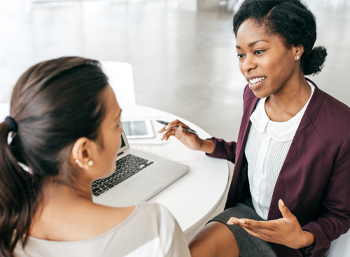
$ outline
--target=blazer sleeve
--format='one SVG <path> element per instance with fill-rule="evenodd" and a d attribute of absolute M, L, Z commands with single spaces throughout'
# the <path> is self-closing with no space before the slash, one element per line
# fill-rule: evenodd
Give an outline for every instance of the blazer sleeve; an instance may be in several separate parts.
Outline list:
<path fill-rule="evenodd" d="M 227 142 L 224 140 L 213 137 L 206 140 L 212 140 L 215 144 L 215 148 L 214 151 L 210 154 L 207 153 L 207 157 L 208 156 L 221 159 L 225 159 L 230 161 L 234 163 L 235 162 L 236 148 L 236 142 Z"/>
<path fill-rule="evenodd" d="M 323 203 L 323 210 L 319 219 L 309 223 L 302 227 L 302 229 L 308 231 L 314 235 L 315 239 L 315 243 L 313 247 L 306 248 L 305 255 L 308 256 L 319 256 L 318 251 L 325 251 L 329 248 L 331 241 L 336 239 L 349 230 L 350 226 L 350 188 L 349 184 L 350 180 L 350 135 L 348 134 L 335 160 L 332 171 L 324 198 Z"/>

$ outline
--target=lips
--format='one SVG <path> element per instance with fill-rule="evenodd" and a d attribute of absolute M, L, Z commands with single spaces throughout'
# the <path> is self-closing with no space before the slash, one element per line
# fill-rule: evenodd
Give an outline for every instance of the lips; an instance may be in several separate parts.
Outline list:
<path fill-rule="evenodd" d="M 262 80 L 266 79 L 266 76 L 262 76 L 258 77 L 246 77 L 247 80 L 249 84 L 253 85 L 257 83 L 262 81 Z"/>
<path fill-rule="evenodd" d="M 254 77 L 246 78 L 249 84 L 249 88 L 252 90 L 255 90 L 262 86 L 262 85 L 267 77 L 262 76 L 260 77 Z"/>

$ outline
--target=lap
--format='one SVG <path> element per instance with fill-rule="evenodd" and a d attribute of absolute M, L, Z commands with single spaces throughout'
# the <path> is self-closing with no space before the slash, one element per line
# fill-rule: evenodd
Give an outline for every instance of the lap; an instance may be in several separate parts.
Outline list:
<path fill-rule="evenodd" d="M 219 256 L 228 256 L 232 257 L 239 256 L 244 257 L 257 256 L 275 257 L 275 254 L 269 243 L 249 235 L 244 229 L 239 226 L 232 225 L 228 225 L 227 221 L 232 217 L 253 219 L 256 220 L 262 220 L 256 213 L 250 201 L 246 201 L 243 203 L 237 203 L 234 207 L 227 209 L 208 222 L 204 229 L 197 234 L 190 244 L 190 248 L 192 256 Z"/>
<path fill-rule="evenodd" d="M 234 225 L 228 225 L 227 222 L 231 217 L 252 219 L 253 220 L 262 220 L 260 216 L 256 213 L 251 203 L 247 200 L 242 203 L 237 203 L 235 206 L 228 209 L 218 215 L 208 222 L 207 225 L 214 221 L 220 222 L 226 226 L 231 232 L 234 236 L 236 240 L 239 251 L 240 257 L 261 256 L 272 257 L 276 256 L 272 248 L 269 243 L 253 236 L 247 233 L 242 227 Z"/>

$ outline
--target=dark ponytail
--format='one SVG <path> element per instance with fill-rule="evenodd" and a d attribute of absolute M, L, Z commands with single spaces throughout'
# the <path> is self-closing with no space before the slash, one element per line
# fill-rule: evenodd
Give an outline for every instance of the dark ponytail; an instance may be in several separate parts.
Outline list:
<path fill-rule="evenodd" d="M 289 49 L 293 46 L 304 46 L 304 52 L 301 58 L 301 65 L 304 75 L 313 75 L 318 73 L 322 70 L 327 54 L 325 47 L 313 47 L 317 37 L 316 26 L 316 21 L 314 16 L 310 10 L 299 0 L 245 0 L 242 4 L 237 12 L 234 16 L 233 22 L 234 32 L 236 36 L 240 25 L 246 20 L 252 18 L 259 24 L 265 27 L 268 33 L 279 35 L 284 39 L 285 46 Z"/>
<path fill-rule="evenodd" d="M 32 219 L 35 210 L 36 204 L 35 200 L 37 193 L 31 179 L 31 175 L 23 170 L 17 163 L 17 161 L 13 155 L 7 142 L 8 135 L 10 131 L 9 127 L 4 121 L 0 125 L 0 256 L 12 256 L 12 252 L 17 242 L 22 235 L 28 233 L 30 225 L 29 221 Z M 15 230 L 20 233 L 13 234 Z"/>
<path fill-rule="evenodd" d="M 36 64 L 27 70 L 19 79 L 13 91 L 11 100 L 10 115 L 17 123 L 18 130 L 9 146 L 8 137 L 10 130 L 9 125 L 3 121 L 0 125 L 0 256 L 12 256 L 14 248 L 21 242 L 24 246 L 34 216 L 40 203 L 42 185 L 49 180 L 74 186 L 75 172 L 69 164 L 69 153 L 75 141 L 81 137 L 86 137 L 97 142 L 103 147 L 99 135 L 99 128 L 105 116 L 105 108 L 102 93 L 108 84 L 107 76 L 102 72 L 98 61 L 77 57 L 65 57 Z M 29 168 L 31 172 L 27 172 L 17 163 L 22 163 Z"/>

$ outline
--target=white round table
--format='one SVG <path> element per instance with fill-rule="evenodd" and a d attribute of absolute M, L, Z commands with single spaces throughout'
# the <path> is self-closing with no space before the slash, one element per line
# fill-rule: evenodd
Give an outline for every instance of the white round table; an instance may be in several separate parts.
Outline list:
<path fill-rule="evenodd" d="M 178 180 L 149 200 L 162 204 L 168 208 L 172 212 L 189 241 L 194 235 L 214 213 L 220 204 L 224 199 L 228 186 L 229 178 L 229 174 L 227 161 L 208 157 L 202 152 L 193 151 L 188 149 L 180 143 L 173 137 L 166 147 L 176 144 L 176 150 L 179 154 L 184 153 L 191 157 L 182 162 L 190 167 L 190 172 Z M 122 116 L 127 117 L 151 117 L 155 119 L 160 119 L 168 121 L 179 119 L 196 131 L 201 138 L 207 138 L 211 136 L 202 129 L 194 124 L 186 120 L 169 113 L 143 106 L 128 104 L 120 104 L 123 111 Z M 9 104 L 0 104 L 0 121 L 2 122 L 9 113 Z M 132 143 L 130 139 L 129 141 L 132 148 Z"/>
<path fill-rule="evenodd" d="M 197 156 L 196 160 L 179 161 L 191 167 L 189 173 L 149 200 L 162 204 L 168 208 L 174 215 L 189 241 L 193 236 L 193 232 L 197 232 L 212 215 L 224 199 L 228 186 L 229 176 L 228 161 L 217 159 L 206 156 L 204 152 L 192 151 L 182 145 L 184 151 L 190 151 Z M 196 131 L 200 137 L 205 139 L 211 136 L 205 131 L 191 122 L 169 113 L 155 109 L 138 105 L 126 104 L 120 103 L 123 110 L 122 117 L 139 116 L 150 117 L 156 119 L 161 119 L 167 121 L 178 119 Z M 172 137 L 170 144 L 174 144 L 177 139 Z M 132 139 L 129 142 L 132 148 Z M 183 150 L 178 148 L 179 151 Z"/>

